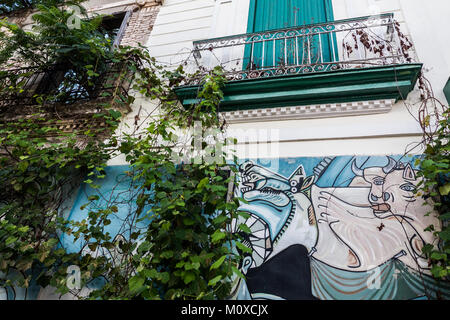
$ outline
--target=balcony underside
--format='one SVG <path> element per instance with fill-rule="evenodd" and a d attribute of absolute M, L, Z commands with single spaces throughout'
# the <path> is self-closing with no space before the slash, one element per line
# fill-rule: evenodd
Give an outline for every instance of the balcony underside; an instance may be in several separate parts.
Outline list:
<path fill-rule="evenodd" d="M 398 64 L 400 65 L 381 66 L 357 69 L 353 69 L 275 77 L 229 81 L 223 89 L 224 98 L 221 104 L 221 111 L 226 111 L 287 106 L 338 103 L 359 101 L 382 100 L 390 99 L 399 100 L 406 99 L 407 95 L 413 90 L 423 64 Z M 197 102 L 198 85 L 178 87 L 175 91 L 182 104 L 187 107 Z"/>

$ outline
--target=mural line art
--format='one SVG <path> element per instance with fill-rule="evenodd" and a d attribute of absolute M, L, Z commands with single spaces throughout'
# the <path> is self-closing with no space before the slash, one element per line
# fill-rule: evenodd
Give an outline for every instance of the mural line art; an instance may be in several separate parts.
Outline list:
<path fill-rule="evenodd" d="M 414 299 L 437 296 L 447 299 L 450 295 L 450 285 L 446 283 L 437 283 L 431 276 L 427 260 L 422 252 L 423 245 L 435 242 L 432 233 L 423 230 L 431 224 L 439 230 L 439 219 L 434 215 L 424 215 L 431 209 L 425 205 L 423 199 L 414 195 L 419 180 L 413 164 L 416 157 L 401 161 L 401 156 L 341 156 L 318 158 L 293 158 L 279 159 L 279 172 L 273 172 L 254 160 L 244 161 L 240 166 L 239 187 L 235 189 L 235 195 L 248 201 L 239 208 L 251 216 L 247 220 L 242 218 L 234 224 L 245 223 L 253 232 L 249 235 L 243 234 L 245 245 L 252 249 L 252 254 L 245 257 L 240 270 L 246 274 L 247 282 L 241 281 L 234 293 L 235 299 Z"/>
<path fill-rule="evenodd" d="M 423 199 L 414 196 L 414 191 L 419 181 L 414 163 L 417 157 L 404 158 L 398 155 L 385 156 L 362 156 L 308 157 L 242 160 L 239 167 L 238 186 L 234 191 L 234 196 L 244 198 L 247 203 L 242 203 L 239 209 L 249 214 L 247 219 L 242 217 L 232 223 L 231 230 L 238 232 L 238 225 L 243 222 L 251 229 L 251 234 L 243 234 L 243 243 L 253 251 L 244 256 L 240 269 L 246 276 L 246 282 L 237 277 L 231 299 L 253 300 L 270 299 L 296 300 L 301 299 L 421 299 L 428 297 L 448 299 L 450 295 L 450 285 L 445 282 L 437 283 L 431 276 L 427 261 L 420 251 L 425 243 L 433 243 L 432 233 L 423 231 L 429 224 L 439 228 L 439 220 L 434 215 L 424 216 L 428 210 Z M 118 210 L 107 229 L 119 246 L 109 250 L 99 247 L 92 253 L 87 244 L 66 235 L 60 239 L 67 251 L 96 255 L 106 255 L 115 263 L 121 260 L 120 241 L 126 241 L 134 228 L 129 222 L 130 213 L 134 212 L 136 194 L 131 187 L 135 182 L 123 173 L 131 169 L 127 166 L 106 167 L 106 180 L 102 181 L 99 192 L 107 194 L 118 203 Z M 0 289 L 0 299 L 59 299 L 51 289 L 34 286 L 27 289 L 6 287 Z M 77 222 L 85 217 L 87 211 L 79 209 L 95 191 L 82 184 L 68 218 Z M 84 291 L 103 285 L 107 279 L 102 278 L 94 280 Z M 145 222 L 134 227 L 145 229 Z"/>

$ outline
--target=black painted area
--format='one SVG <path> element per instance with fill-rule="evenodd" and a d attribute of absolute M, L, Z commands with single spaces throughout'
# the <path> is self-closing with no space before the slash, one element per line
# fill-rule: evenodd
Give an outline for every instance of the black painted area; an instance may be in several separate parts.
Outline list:
<path fill-rule="evenodd" d="M 250 293 L 265 293 L 274 295 L 289 300 L 316 300 L 311 291 L 311 280 L 310 261 L 307 249 L 302 245 L 299 244 L 288 247 L 277 255 L 260 266 L 260 267 L 249 269 L 246 276 L 247 280 L 246 282 Z"/>

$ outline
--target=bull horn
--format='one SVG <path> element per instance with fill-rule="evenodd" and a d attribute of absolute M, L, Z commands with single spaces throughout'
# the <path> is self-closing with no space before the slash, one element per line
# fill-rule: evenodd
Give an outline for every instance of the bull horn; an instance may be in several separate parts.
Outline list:
<path fill-rule="evenodd" d="M 362 176 L 364 175 L 364 171 L 357 166 L 356 163 L 356 159 L 354 159 L 352 163 L 352 170 L 354 174 L 358 176 Z"/>
<path fill-rule="evenodd" d="M 390 173 L 396 166 L 397 164 L 397 162 L 393 159 L 391 157 L 387 157 L 389 160 L 388 164 L 384 167 L 383 168 L 383 172 L 386 174 Z"/>

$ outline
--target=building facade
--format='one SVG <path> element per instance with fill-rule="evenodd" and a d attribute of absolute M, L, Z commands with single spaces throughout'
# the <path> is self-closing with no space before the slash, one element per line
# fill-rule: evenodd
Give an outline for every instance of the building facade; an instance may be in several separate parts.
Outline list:
<path fill-rule="evenodd" d="M 232 299 L 393 299 L 449 298 L 450 284 L 437 284 L 431 276 L 428 264 L 421 251 L 424 244 L 434 242 L 431 233 L 422 231 L 431 224 L 440 227 L 436 216 L 424 216 L 428 208 L 412 194 L 419 181 L 416 162 L 423 150 L 423 132 L 417 117 L 421 107 L 422 79 L 428 80 L 436 98 L 448 107 L 448 81 L 450 74 L 450 56 L 446 34 L 449 27 L 450 2 L 443 0 L 268 0 L 227 0 L 101 1 L 88 2 L 88 9 L 93 12 L 113 14 L 121 18 L 117 41 L 125 45 L 142 43 L 159 63 L 169 68 L 175 68 L 182 63 L 187 71 L 208 70 L 218 65 L 222 66 L 229 81 L 225 87 L 221 113 L 227 121 L 227 133 L 238 140 L 236 148 L 240 163 L 239 187 L 232 193 L 247 200 L 240 209 L 249 213 L 246 223 L 252 231 L 246 242 L 253 252 L 246 256 L 241 268 L 247 279 L 236 284 Z M 110 161 L 107 181 L 101 182 L 104 193 L 128 190 L 127 181 L 119 183 L 119 188 L 114 187 L 127 164 L 124 158 L 119 155 Z M 120 131 L 132 127 L 137 115 L 144 119 L 158 104 L 137 99 L 122 121 Z M 199 83 L 192 79 L 176 90 L 180 103 L 188 106 L 195 101 Z M 81 216 L 80 208 L 92 190 L 82 184 L 66 213 L 74 220 Z M 55 298 L 49 288 L 34 293 L 33 298 Z M 5 290 L 2 297 L 19 298 L 26 293 L 9 293 Z M 120 225 L 113 223 L 111 231 L 120 236 Z M 80 248 L 68 238 L 64 240 L 68 247 Z"/>

